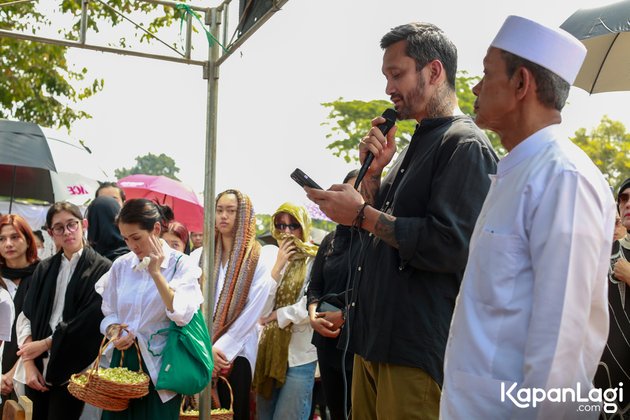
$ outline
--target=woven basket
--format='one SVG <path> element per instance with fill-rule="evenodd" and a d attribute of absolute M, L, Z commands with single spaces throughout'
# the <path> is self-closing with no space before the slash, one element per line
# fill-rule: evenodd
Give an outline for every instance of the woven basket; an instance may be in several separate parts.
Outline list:
<path fill-rule="evenodd" d="M 230 394 L 230 407 L 228 412 L 218 413 L 221 408 L 211 410 L 211 418 L 214 420 L 233 420 L 234 413 L 233 408 L 233 392 L 228 380 L 222 376 L 217 377 L 227 384 Z M 185 413 L 181 408 L 180 413 L 179 420 L 199 420 L 199 414 L 189 414 Z M 216 383 L 215 381 L 212 388 L 212 402 L 214 406 L 220 407 L 217 390 Z M 182 401 L 182 409 L 183 407 L 184 401 Z"/>
<path fill-rule="evenodd" d="M 73 374 L 68 385 L 68 389 L 71 395 L 80 400 L 97 407 L 110 411 L 122 411 L 128 408 L 129 404 L 129 399 L 122 399 L 109 396 L 98 391 L 91 385 L 94 383 L 88 380 L 84 386 L 76 382 L 76 379 L 81 376 L 89 377 L 88 373 L 83 373 L 81 374 Z"/>
<path fill-rule="evenodd" d="M 104 337 L 97 357 L 92 367 L 88 372 L 72 375 L 68 388 L 69 392 L 77 398 L 91 404 L 109 411 L 121 411 L 127 408 L 129 404 L 129 399 L 141 398 L 149 393 L 149 376 L 143 372 L 141 355 L 137 343 L 134 341 L 138 357 L 139 367 L 139 372 L 144 375 L 144 379 L 141 383 L 133 384 L 127 384 L 111 381 L 103 378 L 99 376 L 100 361 L 103 353 L 113 339 L 106 343 L 106 337 Z M 86 376 L 87 380 L 85 384 L 78 383 L 77 379 L 82 376 Z M 121 355 L 120 366 L 122 367 L 124 356 L 124 350 Z"/>

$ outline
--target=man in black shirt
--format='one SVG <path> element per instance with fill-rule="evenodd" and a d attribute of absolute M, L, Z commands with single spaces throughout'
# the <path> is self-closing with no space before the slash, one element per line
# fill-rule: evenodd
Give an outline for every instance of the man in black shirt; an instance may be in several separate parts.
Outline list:
<path fill-rule="evenodd" d="M 333 185 L 327 192 L 306 188 L 309 197 L 332 219 L 341 224 L 359 226 L 371 233 L 356 266 L 352 301 L 349 307 L 345 330 L 350 336 L 349 350 L 355 353 L 352 396 L 353 417 L 364 420 L 380 418 L 437 419 L 443 372 L 443 359 L 452 313 L 467 259 L 470 236 L 490 184 L 489 174 L 495 173 L 497 158 L 487 138 L 470 119 L 459 111 L 455 90 L 457 51 L 454 45 L 438 27 L 425 23 L 413 23 L 394 28 L 381 39 L 381 46 L 384 50 L 382 70 L 387 80 L 386 92 L 394 103 L 399 119 L 415 119 L 418 123 L 409 147 L 402 151 L 381 182 L 382 171 L 395 155 L 395 127 L 384 137 L 377 126 L 385 121 L 381 116 L 372 121 L 373 129 L 361 140 L 360 157 L 363 162 L 370 151 L 375 158 L 361 185 L 361 194 L 348 185 Z"/>

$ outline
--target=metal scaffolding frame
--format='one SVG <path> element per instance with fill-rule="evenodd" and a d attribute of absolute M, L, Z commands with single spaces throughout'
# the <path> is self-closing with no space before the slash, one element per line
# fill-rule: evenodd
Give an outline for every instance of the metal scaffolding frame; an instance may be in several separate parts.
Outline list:
<path fill-rule="evenodd" d="M 178 54 L 178 56 L 170 56 L 91 44 L 87 43 L 87 26 L 90 2 L 98 2 L 107 7 L 112 8 L 101 0 L 82 0 L 79 41 L 41 37 L 13 31 L 0 30 L 0 37 L 17 39 L 62 46 L 172 62 L 203 67 L 203 77 L 207 82 L 206 144 L 204 191 L 204 258 L 202 264 L 205 279 L 209 279 L 209 273 L 214 273 L 214 264 L 215 188 L 217 132 L 219 72 L 221 64 L 278 11 L 286 4 L 288 0 L 272 0 L 272 7 L 233 42 L 227 45 L 228 29 L 229 7 L 232 0 L 225 0 L 217 7 L 203 7 L 187 5 L 192 11 L 203 13 L 204 21 L 215 40 L 222 38 L 225 49 L 220 48 L 219 43 L 215 41 L 209 47 L 207 61 L 191 60 L 192 16 L 187 13 L 185 52 L 181 53 L 168 45 L 123 15 L 118 13 L 123 17 Z M 204 297 L 203 314 L 212 337 L 212 318 L 214 302 L 214 288 L 204 280 Z M 200 420 L 210 420 L 211 400 L 209 387 L 202 392 L 200 400 Z M 179 3 L 166 0 L 136 0 L 136 1 L 175 8 Z M 0 4 L 2 7 L 31 2 L 35 0 L 16 0 L 16 1 Z M 220 35 L 221 24 L 224 29 Z"/>

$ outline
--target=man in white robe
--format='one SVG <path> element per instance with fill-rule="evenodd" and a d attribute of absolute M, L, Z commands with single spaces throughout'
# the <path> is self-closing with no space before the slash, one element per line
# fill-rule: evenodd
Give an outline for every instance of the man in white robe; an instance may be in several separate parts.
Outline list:
<path fill-rule="evenodd" d="M 569 91 L 586 53 L 584 46 L 564 31 L 549 28 L 521 17 L 509 16 L 484 57 L 484 77 L 473 90 L 476 96 L 476 124 L 499 133 L 503 145 L 509 152 L 499 163 L 472 237 L 467 267 L 457 300 L 446 351 L 444 383 L 440 410 L 442 419 L 561 419 L 596 418 L 599 414 L 596 390 L 589 395 L 597 365 L 606 342 L 608 327 L 607 292 L 606 278 L 615 216 L 615 206 L 610 189 L 599 170 L 578 147 L 554 133 Z"/>

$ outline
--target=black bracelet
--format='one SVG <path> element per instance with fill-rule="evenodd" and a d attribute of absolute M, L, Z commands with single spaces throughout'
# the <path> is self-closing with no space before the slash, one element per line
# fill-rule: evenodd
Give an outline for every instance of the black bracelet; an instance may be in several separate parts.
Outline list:
<path fill-rule="evenodd" d="M 358 210 L 357 215 L 353 223 L 353 227 L 360 229 L 361 229 L 363 222 L 365 219 L 365 209 L 369 204 L 368 202 L 364 202 L 360 209 Z"/>

